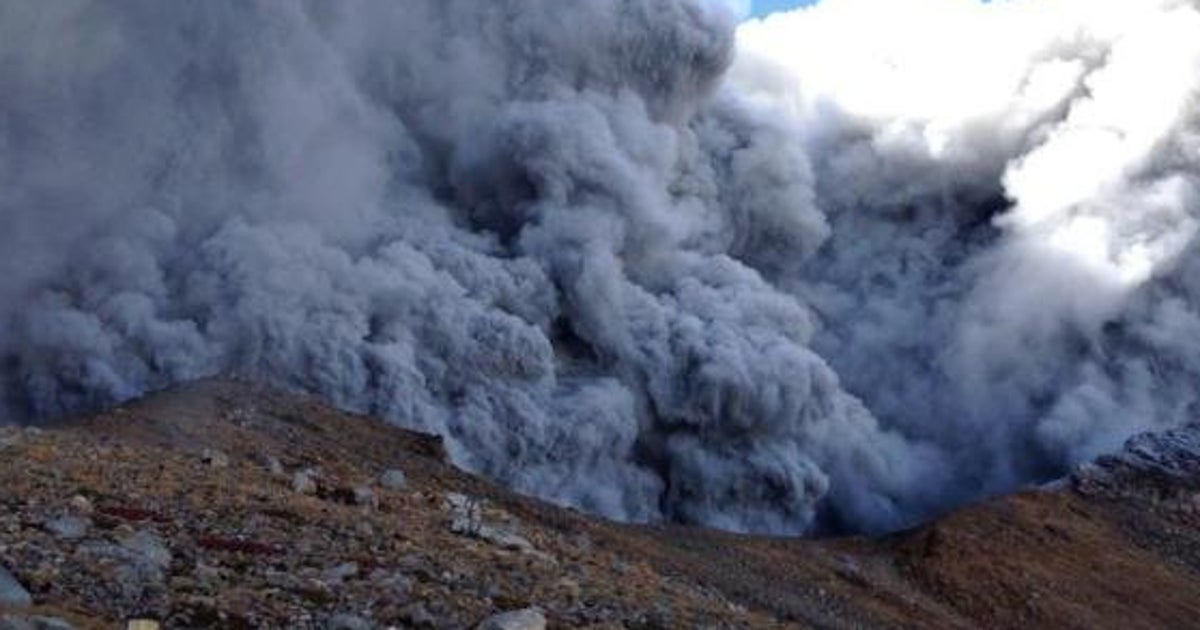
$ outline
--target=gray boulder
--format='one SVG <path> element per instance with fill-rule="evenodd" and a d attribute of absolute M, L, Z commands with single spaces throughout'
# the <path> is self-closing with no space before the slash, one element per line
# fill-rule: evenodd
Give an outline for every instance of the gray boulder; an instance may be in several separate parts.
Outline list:
<path fill-rule="evenodd" d="M 383 488 L 394 491 L 398 491 L 406 489 L 408 485 L 407 477 L 403 471 L 396 469 L 390 469 L 380 475 L 379 482 Z"/>
<path fill-rule="evenodd" d="M 535 608 L 527 608 L 494 615 L 485 620 L 478 626 L 477 630 L 546 630 L 546 619 L 542 612 Z"/>
<path fill-rule="evenodd" d="M 4 568 L 0 566 L 0 606 L 28 606 L 32 605 L 32 598 L 30 594 L 10 572 Z"/>

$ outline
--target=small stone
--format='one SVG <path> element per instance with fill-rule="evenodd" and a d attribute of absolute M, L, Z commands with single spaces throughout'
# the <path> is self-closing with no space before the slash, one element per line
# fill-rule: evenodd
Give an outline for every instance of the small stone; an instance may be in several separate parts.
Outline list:
<path fill-rule="evenodd" d="M 399 491 L 407 489 L 408 485 L 408 481 L 404 472 L 398 469 L 389 469 L 380 475 L 379 481 L 380 485 L 386 489 L 393 491 Z"/>
<path fill-rule="evenodd" d="M 408 627 L 415 628 L 433 628 L 437 626 L 437 620 L 422 603 L 417 602 L 407 606 L 400 611 L 400 618 Z"/>
<path fill-rule="evenodd" d="M 224 453 L 218 450 L 207 448 L 202 451 L 201 461 L 207 465 L 216 468 L 226 468 L 229 464 L 229 457 Z"/>
<path fill-rule="evenodd" d="M 133 552 L 126 550 L 134 557 L 114 566 L 110 574 L 113 585 L 118 588 L 121 597 L 131 599 L 141 599 L 166 588 L 166 576 L 164 571 Z"/>
<path fill-rule="evenodd" d="M 537 555 L 537 551 L 533 544 L 515 531 L 484 524 L 477 529 L 476 536 L 504 549 L 533 555 Z"/>
<path fill-rule="evenodd" d="M 90 514 L 94 511 L 94 507 L 91 501 L 83 495 L 75 495 L 70 499 L 69 504 L 70 509 L 79 514 Z"/>
<path fill-rule="evenodd" d="M 74 630 L 74 626 L 68 622 L 62 619 L 54 617 L 37 616 L 30 619 L 33 625 L 36 630 Z"/>
<path fill-rule="evenodd" d="M 264 574 L 265 580 L 268 585 L 277 589 L 289 588 L 294 582 L 293 576 L 288 572 L 269 569 Z"/>
<path fill-rule="evenodd" d="M 89 519 L 69 515 L 60 517 L 50 520 L 44 524 L 44 528 L 49 532 L 61 538 L 69 540 L 74 540 L 84 537 L 92 525 Z"/>
<path fill-rule="evenodd" d="M 374 491 L 369 486 L 358 486 L 353 489 L 353 495 L 355 504 L 372 509 L 377 509 L 379 505 L 378 499 Z"/>
<path fill-rule="evenodd" d="M 863 574 L 859 564 L 852 558 L 848 556 L 839 556 L 837 565 L 834 570 L 837 575 L 843 579 L 851 583 L 861 587 L 869 587 L 869 581 Z"/>
<path fill-rule="evenodd" d="M 0 566 L 0 606 L 28 606 L 32 605 L 32 598 L 30 594 L 18 581 L 11 573 L 4 568 Z"/>
<path fill-rule="evenodd" d="M 450 530 L 454 533 L 469 536 L 477 536 L 482 526 L 482 505 L 478 500 L 459 493 L 450 492 L 445 497 L 452 515 Z"/>
<path fill-rule="evenodd" d="M 328 627 L 332 630 L 370 630 L 372 626 L 370 622 L 358 616 L 347 614 L 337 614 L 330 619 Z"/>
<path fill-rule="evenodd" d="M 380 569 L 373 572 L 368 578 L 379 591 L 386 594 L 391 599 L 397 601 L 402 601 L 407 600 L 412 590 L 413 585 L 412 580 L 401 574 L 394 574 Z"/>
<path fill-rule="evenodd" d="M 263 465 L 271 475 L 279 476 L 285 474 L 285 470 L 283 465 L 279 459 L 271 455 L 261 455 L 261 461 Z"/>
<path fill-rule="evenodd" d="M 543 613 L 535 607 L 498 614 L 488 618 L 478 626 L 478 630 L 544 630 L 546 626 L 546 619 Z"/>
<path fill-rule="evenodd" d="M 23 434 L 19 428 L 11 426 L 0 426 L 0 449 L 19 446 L 23 438 Z"/>
<path fill-rule="evenodd" d="M 170 565 L 172 554 L 157 534 L 148 530 L 141 530 L 122 538 L 120 542 L 123 547 L 134 552 L 150 565 L 164 569 Z"/>
<path fill-rule="evenodd" d="M 306 470 L 297 472 L 293 475 L 292 482 L 292 487 L 294 491 L 300 494 L 309 495 L 317 493 L 317 484 L 311 471 Z"/>
<path fill-rule="evenodd" d="M 15 615 L 4 615 L 0 617 L 0 630 L 36 630 L 31 620 L 23 616 Z"/>
<path fill-rule="evenodd" d="M 346 579 L 356 576 L 359 572 L 359 568 L 357 564 L 352 562 L 342 564 L 332 568 L 325 572 L 323 577 L 326 582 L 333 584 L 339 584 Z"/>
<path fill-rule="evenodd" d="M 306 599 L 315 604 L 323 605 L 337 600 L 329 585 L 318 580 L 309 579 L 304 582 L 297 588 L 297 592 Z"/>

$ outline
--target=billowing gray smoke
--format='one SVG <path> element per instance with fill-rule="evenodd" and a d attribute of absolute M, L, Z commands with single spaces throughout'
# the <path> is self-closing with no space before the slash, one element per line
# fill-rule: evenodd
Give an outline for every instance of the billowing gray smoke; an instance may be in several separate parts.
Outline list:
<path fill-rule="evenodd" d="M 230 372 L 315 392 L 341 405 L 447 436 L 455 461 L 525 491 L 625 520 L 671 519 L 739 530 L 790 532 L 895 528 L 965 499 L 1052 475 L 1141 429 L 1182 423 L 1200 400 L 1200 288 L 1193 234 L 1200 209 L 1200 11 L 1187 1 L 1129 0 L 1095 19 L 1078 0 L 1030 0 L 983 7 L 971 1 L 838 0 L 739 30 L 724 13 L 692 0 L 426 0 L 273 3 L 53 0 L 0 3 L 0 406 L 11 419 L 29 420 L 102 406 L 185 380 Z M 862 23 L 895 27 L 903 17 L 942 37 L 856 31 Z"/>

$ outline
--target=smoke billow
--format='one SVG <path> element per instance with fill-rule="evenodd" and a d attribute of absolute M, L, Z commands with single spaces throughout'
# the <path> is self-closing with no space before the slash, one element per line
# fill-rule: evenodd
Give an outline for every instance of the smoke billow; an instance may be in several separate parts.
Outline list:
<path fill-rule="evenodd" d="M 739 27 L 713 3 L 690 0 L 436 0 L 267 3 L 57 0 L 0 6 L 0 345 L 0 410 L 27 421 L 106 405 L 189 379 L 231 372 L 317 393 L 340 405 L 446 436 L 455 461 L 524 491 L 620 519 L 681 521 L 748 531 L 801 532 L 893 529 L 960 501 L 1049 476 L 1144 429 L 1182 424 L 1200 402 L 1200 289 L 1195 241 L 1200 202 L 1200 7 L 1182 0 L 1118 0 L 1099 9 L 1080 0 L 1018 0 L 982 5 L 972 0 L 837 0 Z"/>

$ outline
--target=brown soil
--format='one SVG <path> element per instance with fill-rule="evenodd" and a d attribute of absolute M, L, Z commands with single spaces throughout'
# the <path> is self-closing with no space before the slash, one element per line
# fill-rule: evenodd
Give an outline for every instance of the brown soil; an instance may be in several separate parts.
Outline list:
<path fill-rule="evenodd" d="M 104 627 L 139 615 L 159 618 L 169 627 L 329 627 L 340 613 L 379 627 L 470 627 L 498 611 L 535 606 L 544 611 L 551 627 L 942 627 L 1171 628 L 1200 627 L 1200 505 L 1192 491 L 1132 477 L 1099 490 L 1074 487 L 1028 492 L 963 509 L 917 529 L 879 539 L 801 540 L 741 536 L 686 528 L 620 525 L 522 497 L 445 464 L 439 440 L 335 410 L 307 397 L 226 381 L 203 382 L 40 433 L 7 428 L 0 449 L 0 562 L 32 593 L 39 612 L 67 618 L 79 627 Z M 449 492 L 482 501 L 482 518 L 526 542 L 514 544 L 455 528 Z M 127 551 L 138 536 L 151 536 L 170 553 L 158 572 Z M 91 525 L 80 538 L 48 532 L 47 523 L 63 515 L 85 518 Z M 405 471 L 409 487 L 394 491 L 379 486 L 378 475 L 389 468 Z M 316 469 L 314 493 L 299 493 L 292 484 L 296 471 Z M 228 459 L 214 464 L 206 449 Z M 370 501 L 354 495 L 370 487 Z"/>

